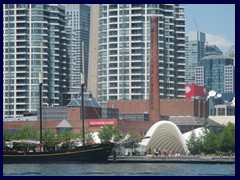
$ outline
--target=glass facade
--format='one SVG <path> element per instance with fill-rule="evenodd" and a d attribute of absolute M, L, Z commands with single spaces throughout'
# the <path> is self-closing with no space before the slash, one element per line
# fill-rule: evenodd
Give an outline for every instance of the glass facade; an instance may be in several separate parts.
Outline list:
<path fill-rule="evenodd" d="M 195 82 L 195 67 L 197 67 L 200 60 L 205 54 L 204 43 L 205 45 L 205 33 L 200 32 L 196 31 L 191 31 L 190 33 L 189 31 L 186 40 L 186 64 L 185 68 L 186 72 L 185 76 L 186 76 L 185 80 L 186 84 L 194 84 Z"/>
<path fill-rule="evenodd" d="M 233 64 L 233 59 L 229 57 L 225 56 L 207 56 L 203 58 L 202 58 L 200 62 L 200 67 L 196 68 L 196 80 L 199 79 L 203 80 L 204 84 L 204 86 L 208 88 L 209 91 L 212 90 L 216 91 L 218 93 L 235 93 L 234 87 L 235 77 L 235 70 Z M 196 85 L 202 85 L 200 82 L 196 81 Z"/>
<path fill-rule="evenodd" d="M 215 45 L 206 45 L 205 50 L 205 56 L 212 55 L 223 55 L 223 52 Z"/>
<path fill-rule="evenodd" d="M 43 104 L 51 106 L 60 105 L 66 105 L 69 98 L 67 94 L 69 86 L 69 55 L 66 49 L 69 42 L 66 32 L 64 28 L 65 24 L 65 11 L 63 7 L 58 5 L 32 4 L 4 4 L 3 14 L 4 20 L 3 25 L 4 32 L 3 36 L 4 42 L 4 55 L 3 63 L 4 69 L 3 74 L 4 82 L 3 86 L 4 92 L 3 101 L 4 107 L 4 117 L 15 117 L 20 116 L 27 112 L 36 112 L 39 107 L 39 74 L 41 67 L 41 60 L 43 63 Z"/>
<path fill-rule="evenodd" d="M 161 98 L 184 98 L 185 70 L 185 26 L 184 7 L 178 4 L 100 4 L 99 31 L 99 41 L 98 92 L 98 98 L 102 103 L 108 100 L 141 99 L 148 99 L 149 90 L 150 40 L 150 16 L 158 16 L 159 26 L 159 39 L 160 91 Z"/>
<path fill-rule="evenodd" d="M 70 90 L 71 94 L 79 95 L 80 89 L 80 84 L 82 69 L 82 42 L 84 42 L 84 65 L 85 83 L 87 83 L 88 75 L 88 65 L 89 47 L 89 43 L 90 21 L 90 6 L 82 4 L 66 4 L 65 7 L 66 7 L 67 23 L 68 26 L 71 27 L 74 33 L 74 41 L 72 49 L 72 54 L 73 52 L 74 59 L 70 60 L 72 61 L 71 84 L 71 88 Z"/>

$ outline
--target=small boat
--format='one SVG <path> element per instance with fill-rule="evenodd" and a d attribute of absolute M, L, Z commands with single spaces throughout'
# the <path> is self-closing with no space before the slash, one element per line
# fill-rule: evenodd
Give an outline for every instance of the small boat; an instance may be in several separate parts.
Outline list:
<path fill-rule="evenodd" d="M 40 139 L 38 142 L 28 141 L 14 141 L 11 143 L 34 144 L 40 144 L 40 152 L 26 151 L 3 151 L 3 164 L 12 163 L 71 163 L 77 162 L 88 163 L 103 163 L 107 161 L 110 154 L 111 154 L 115 144 L 110 142 L 95 144 L 85 144 L 84 116 L 84 108 L 82 108 L 82 132 L 83 136 L 82 145 L 74 147 L 70 149 L 58 150 L 47 151 L 43 151 L 42 135 L 42 100 L 41 96 L 42 92 L 43 77 L 42 72 L 42 63 L 41 68 L 39 84 L 40 112 Z M 84 107 L 84 70 L 82 76 L 81 86 L 82 102 L 82 107 Z"/>

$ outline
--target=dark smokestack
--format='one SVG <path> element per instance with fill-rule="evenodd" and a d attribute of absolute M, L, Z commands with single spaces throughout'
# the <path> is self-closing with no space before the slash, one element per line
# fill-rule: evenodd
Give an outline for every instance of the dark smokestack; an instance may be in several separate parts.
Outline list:
<path fill-rule="evenodd" d="M 149 121 L 154 123 L 159 121 L 160 119 L 160 101 L 159 82 L 159 57 L 158 38 L 158 17 L 151 17 L 150 21 L 151 25 L 151 29 L 150 52 L 150 82 L 149 101 Z"/>

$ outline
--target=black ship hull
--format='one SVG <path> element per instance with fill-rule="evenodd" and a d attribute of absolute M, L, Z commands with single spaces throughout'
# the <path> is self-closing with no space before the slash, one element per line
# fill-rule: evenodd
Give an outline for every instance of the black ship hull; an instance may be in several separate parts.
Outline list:
<path fill-rule="evenodd" d="M 102 163 L 106 162 L 115 144 L 111 143 L 103 143 L 101 144 L 94 144 L 81 146 L 74 149 L 56 151 L 46 152 L 4 152 L 3 157 L 3 162 L 4 164 L 17 163 L 71 163 L 69 162 L 75 163 L 79 163 L 77 162 L 84 163 Z"/>

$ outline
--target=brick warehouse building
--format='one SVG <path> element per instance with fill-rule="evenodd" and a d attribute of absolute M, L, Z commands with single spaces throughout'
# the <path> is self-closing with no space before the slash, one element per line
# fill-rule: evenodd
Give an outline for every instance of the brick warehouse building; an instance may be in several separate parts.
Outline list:
<path fill-rule="evenodd" d="M 168 120 L 174 122 L 180 129 L 183 132 L 190 130 L 194 128 L 202 126 L 206 119 L 209 123 L 208 114 L 208 104 L 205 100 L 197 99 L 171 99 L 169 100 L 160 100 L 160 114 L 161 120 Z M 150 127 L 155 123 L 147 119 L 149 118 L 139 120 L 125 119 L 110 117 L 102 119 L 102 108 L 95 103 L 91 106 L 85 106 L 85 125 L 86 129 L 94 132 L 99 130 L 101 126 L 105 123 L 110 121 L 114 122 L 115 121 L 114 125 L 116 124 L 117 128 L 123 131 L 132 131 L 137 133 L 141 136 L 145 135 Z M 148 101 L 144 100 L 126 100 L 124 101 L 111 101 L 106 103 L 106 106 L 110 108 L 114 108 L 119 110 L 119 115 L 124 114 L 144 114 L 148 115 Z M 72 100 L 66 108 L 67 110 L 66 119 L 70 126 L 73 132 L 81 132 L 82 127 L 81 114 L 81 105 L 80 101 Z M 14 130 L 18 128 L 23 124 L 31 124 L 39 128 L 39 121 L 16 121 L 8 122 L 4 121 L 4 130 Z M 59 125 L 63 119 L 49 119 L 47 120 L 43 120 L 43 128 L 49 128 L 58 131 Z M 190 126 L 188 129 L 181 128 L 181 126 Z M 94 126 L 91 122 L 104 122 L 102 123 L 96 123 Z M 197 120 L 202 120 L 202 123 Z"/>
<path fill-rule="evenodd" d="M 201 99 L 160 99 L 160 120 L 167 120 L 172 122 L 176 124 L 180 129 L 182 133 L 189 131 L 195 128 L 200 127 L 206 122 L 210 125 L 215 127 L 219 127 L 219 124 L 216 123 L 208 118 L 208 101 Z M 121 100 L 117 101 L 110 101 L 106 103 L 106 107 L 119 109 L 119 115 L 129 115 L 121 117 L 133 117 L 139 114 L 144 114 L 148 115 L 149 109 L 149 101 L 145 100 Z M 119 119 L 117 127 L 122 130 L 126 127 L 131 130 L 141 135 L 149 129 L 155 122 L 148 119 L 148 118 L 136 121 L 130 119 L 126 119 L 122 118 L 124 119 Z"/>
<path fill-rule="evenodd" d="M 207 118 L 208 116 L 208 103 L 206 100 L 198 99 L 161 99 L 160 102 L 160 116 L 193 116 L 201 118 Z M 150 103 L 146 100 L 121 100 L 117 101 L 108 101 L 106 104 L 107 107 L 115 108 L 119 109 L 119 114 L 123 114 L 136 113 L 136 114 L 141 113 L 148 112 L 149 104 Z"/>

